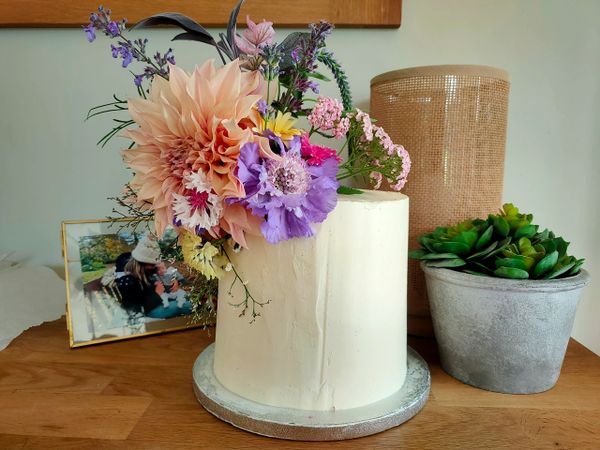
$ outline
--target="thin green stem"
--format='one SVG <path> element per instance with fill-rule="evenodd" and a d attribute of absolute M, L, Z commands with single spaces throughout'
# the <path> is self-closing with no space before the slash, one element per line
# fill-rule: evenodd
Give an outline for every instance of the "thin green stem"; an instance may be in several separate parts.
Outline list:
<path fill-rule="evenodd" d="M 314 132 L 319 135 L 326 138 L 331 139 L 335 138 L 334 137 L 334 136 L 326 134 L 327 133 L 322 132 L 317 129 L 315 129 Z"/>
<path fill-rule="evenodd" d="M 344 143 L 342 147 L 341 147 L 337 153 L 338 156 L 340 156 L 348 144 L 349 143 L 349 139 L 347 138 Z"/>
<path fill-rule="evenodd" d="M 116 127 L 115 127 L 98 141 L 97 145 L 101 145 L 102 149 L 109 141 L 109 140 L 122 130 L 131 125 L 135 123 L 132 119 L 128 121 L 122 122 Z"/>
<path fill-rule="evenodd" d="M 363 167 L 360 169 L 356 171 L 352 171 L 352 170 L 348 168 L 344 168 L 345 172 L 346 173 L 338 174 L 337 179 L 337 180 L 341 180 L 355 176 L 374 171 L 376 171 L 378 168 L 371 166 L 366 166 L 368 167 Z"/>
<path fill-rule="evenodd" d="M 221 244 L 221 250 L 226 257 L 232 269 L 234 275 L 234 279 L 228 291 L 228 295 L 232 296 L 232 290 L 236 283 L 240 282 L 244 290 L 244 300 L 237 304 L 228 303 L 235 308 L 242 307 L 242 312 L 240 313 L 240 317 L 245 314 L 249 306 L 249 302 L 252 301 L 252 318 L 250 323 L 253 323 L 260 314 L 260 313 L 256 311 L 257 306 L 263 307 L 271 301 L 260 302 L 255 299 L 248 288 L 246 283 L 239 274 L 235 266 L 232 262 L 223 244 Z"/>
<path fill-rule="evenodd" d="M 96 113 L 90 114 L 88 112 L 88 114 L 85 119 L 86 121 L 90 119 L 99 115 L 100 115 L 113 112 L 118 112 L 125 111 L 128 109 L 122 108 L 116 108 L 114 109 L 110 109 L 94 112 Z"/>
<path fill-rule="evenodd" d="M 267 109 L 265 113 L 264 122 L 264 127 L 265 131 L 268 127 L 268 124 L 270 112 L 269 113 L 270 101 L 270 86 L 271 82 L 270 78 L 267 82 L 267 88 L 266 99 Z"/>

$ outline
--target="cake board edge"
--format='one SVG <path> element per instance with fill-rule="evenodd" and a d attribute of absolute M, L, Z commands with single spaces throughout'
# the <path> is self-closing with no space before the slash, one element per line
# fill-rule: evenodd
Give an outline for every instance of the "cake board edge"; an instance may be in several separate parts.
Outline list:
<path fill-rule="evenodd" d="M 197 400 L 207 411 L 219 419 L 245 431 L 273 438 L 302 441 L 330 441 L 351 439 L 375 434 L 400 425 L 415 416 L 424 406 L 428 399 L 431 385 L 431 377 L 428 366 L 421 356 L 409 346 L 407 353 L 407 374 L 403 386 L 396 392 L 390 396 L 372 404 L 356 408 L 334 411 L 314 411 L 270 406 L 249 400 L 230 391 L 219 382 L 213 372 L 214 352 L 214 344 L 210 344 L 196 359 L 193 369 L 193 387 Z"/>

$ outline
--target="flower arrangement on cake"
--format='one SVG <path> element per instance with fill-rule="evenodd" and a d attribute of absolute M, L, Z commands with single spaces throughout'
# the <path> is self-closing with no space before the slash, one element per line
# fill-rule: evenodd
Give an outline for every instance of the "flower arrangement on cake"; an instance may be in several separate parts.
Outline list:
<path fill-rule="evenodd" d="M 239 1 L 231 13 L 227 30 L 216 38 L 191 18 L 175 13 L 159 14 L 140 21 L 134 28 L 169 24 L 182 29 L 172 40 L 190 40 L 213 46 L 221 64 L 209 59 L 189 71 L 177 65 L 172 49 L 151 55 L 145 38 L 129 39 L 125 19 L 119 21 L 112 19 L 110 10 L 99 7 L 84 30 L 90 43 L 102 34 L 110 39 L 112 57 L 131 73 L 138 96 L 126 100 L 114 94 L 114 101 L 91 109 L 87 118 L 103 114 L 116 114 L 115 127 L 98 142 L 103 145 L 118 134 L 133 141 L 123 152 L 124 162 L 135 174 L 116 201 L 126 210 L 121 214 L 141 220 L 153 219 L 158 237 L 170 226 L 177 231 L 184 261 L 208 279 L 217 279 L 227 272 L 235 273 L 235 283 L 247 284 L 230 259 L 231 252 L 248 247 L 246 235 L 261 235 L 271 244 L 295 238 L 309 238 L 315 235 L 315 225 L 322 223 L 336 207 L 338 195 L 353 195 L 362 191 L 343 186 L 341 181 L 363 176 L 377 190 L 386 182 L 392 190 L 401 191 L 410 170 L 409 154 L 364 112 L 354 108 L 346 75 L 324 42 L 335 26 L 325 21 L 310 25 L 308 31 L 292 33 L 276 44 L 273 24 L 265 20 L 256 23 L 247 17 L 247 28 L 239 35 L 235 25 L 243 1 Z M 340 99 L 319 96 L 319 83 L 329 81 L 321 67 L 329 72 L 339 88 Z M 243 314 L 251 304 L 253 318 L 260 314 L 255 306 L 269 302 L 256 300 L 245 286 L 245 298 L 240 304 Z M 320 142 L 327 139 L 337 142 L 330 147 L 316 141 L 317 136 Z"/>

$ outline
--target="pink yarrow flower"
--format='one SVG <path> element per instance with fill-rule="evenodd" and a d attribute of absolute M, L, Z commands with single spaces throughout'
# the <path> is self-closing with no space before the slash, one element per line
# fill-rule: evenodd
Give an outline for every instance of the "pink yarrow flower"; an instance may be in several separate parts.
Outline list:
<path fill-rule="evenodd" d="M 363 133 L 363 138 L 369 142 L 373 140 L 374 135 L 375 127 L 372 123 L 370 116 L 366 113 L 357 108 L 356 111 L 355 117 L 357 121 L 362 123 Z"/>
<path fill-rule="evenodd" d="M 343 108 L 343 104 L 336 99 L 327 97 L 319 97 L 316 103 L 308 117 L 309 122 L 314 129 L 318 129 L 324 131 L 332 131 L 335 138 L 339 139 L 345 136 L 349 128 L 350 122 L 348 118 L 342 118 Z"/>
<path fill-rule="evenodd" d="M 252 21 L 248 15 L 246 18 L 247 23 L 247 27 L 244 31 L 241 38 L 239 36 L 235 36 L 235 42 L 238 48 L 244 53 L 251 56 L 255 56 L 259 54 L 261 48 L 265 45 L 272 44 L 275 33 L 272 22 L 264 20 L 257 24 Z"/>
<path fill-rule="evenodd" d="M 390 188 L 397 191 L 401 190 L 407 182 L 407 178 L 411 168 L 411 162 L 409 154 L 403 146 L 394 144 L 391 138 L 383 128 L 373 124 L 372 120 L 368 113 L 355 109 L 357 111 L 348 115 L 359 124 L 362 130 L 361 142 L 368 146 L 375 145 L 383 150 L 379 158 L 373 161 L 374 170 L 369 173 L 369 177 L 373 185 L 373 189 L 380 189 L 384 179 L 389 183 Z"/>
<path fill-rule="evenodd" d="M 403 188 L 406 183 L 408 175 L 411 169 L 411 160 L 409 154 L 406 150 L 402 145 L 396 145 L 396 152 L 397 156 L 402 158 L 402 168 L 401 172 L 396 179 L 396 183 L 390 186 L 394 190 L 399 191 Z"/>
<path fill-rule="evenodd" d="M 349 129 L 350 125 L 350 121 L 348 117 L 347 117 L 340 119 L 340 120 L 337 125 L 333 130 L 335 139 L 342 139 L 347 133 Z"/>
<path fill-rule="evenodd" d="M 302 135 L 301 144 L 301 153 L 303 158 L 309 166 L 321 166 L 323 162 L 329 158 L 334 157 L 338 163 L 342 161 L 335 150 L 330 148 L 314 145 L 310 143 L 308 135 Z"/>
<path fill-rule="evenodd" d="M 380 172 L 372 171 L 369 176 L 373 183 L 373 184 L 372 188 L 376 190 L 380 188 L 383 180 L 383 176 Z"/>

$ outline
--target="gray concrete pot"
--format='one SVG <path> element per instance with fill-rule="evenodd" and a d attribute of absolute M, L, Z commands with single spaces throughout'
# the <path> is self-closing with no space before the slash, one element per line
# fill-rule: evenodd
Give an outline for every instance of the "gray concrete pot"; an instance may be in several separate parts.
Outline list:
<path fill-rule="evenodd" d="M 422 267 L 425 273 L 433 323 L 443 369 L 458 380 L 479 388 L 503 393 L 522 394 L 543 392 L 553 387 L 557 383 L 583 287 L 589 282 L 589 274 L 583 270 L 576 276 L 555 280 L 513 280 L 472 275 L 451 270 L 427 267 L 424 261 Z"/>

